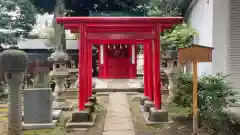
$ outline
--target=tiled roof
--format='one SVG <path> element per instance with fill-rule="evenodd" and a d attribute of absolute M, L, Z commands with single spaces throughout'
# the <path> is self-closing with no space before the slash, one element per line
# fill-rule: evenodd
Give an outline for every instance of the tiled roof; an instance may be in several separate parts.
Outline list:
<path fill-rule="evenodd" d="M 46 46 L 45 41 L 46 43 L 46 39 L 29 39 L 21 41 L 20 41 L 17 46 L 20 48 L 18 49 L 50 49 Z M 78 50 L 78 40 L 66 40 L 66 49 L 69 50 Z M 6 45 L 4 46 L 3 44 L 3 48 L 7 48 L 10 46 Z M 97 49 L 97 48 L 93 46 L 93 49 Z"/>

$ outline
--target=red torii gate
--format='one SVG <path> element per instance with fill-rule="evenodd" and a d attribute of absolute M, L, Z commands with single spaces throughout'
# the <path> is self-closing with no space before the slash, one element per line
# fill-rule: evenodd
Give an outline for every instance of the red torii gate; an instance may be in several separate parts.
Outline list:
<path fill-rule="evenodd" d="M 144 95 L 154 102 L 154 104 L 157 109 L 161 109 L 160 67 L 160 34 L 163 30 L 171 27 L 176 24 L 182 23 L 182 17 L 57 17 L 56 19 L 57 23 L 63 24 L 64 28 L 68 29 L 73 33 L 80 33 L 79 52 L 79 111 L 86 109 L 84 105 L 92 95 L 92 48 L 92 44 L 144 44 Z"/>

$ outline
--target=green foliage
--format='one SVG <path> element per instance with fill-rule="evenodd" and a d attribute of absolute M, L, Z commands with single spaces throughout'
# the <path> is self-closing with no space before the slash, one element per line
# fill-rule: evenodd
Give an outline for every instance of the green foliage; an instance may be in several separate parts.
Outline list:
<path fill-rule="evenodd" d="M 168 1 L 169 0 L 150 0 L 148 6 L 149 7 L 148 10 L 148 16 L 181 16 L 181 12 L 179 10 L 179 8 L 178 8 L 176 3 L 174 1 L 173 3 Z"/>
<path fill-rule="evenodd" d="M 201 122 L 201 124 L 205 126 L 213 131 L 219 131 L 223 128 L 223 123 L 228 123 L 229 118 L 224 110 L 224 109 L 229 103 L 229 102 L 226 97 L 232 96 L 235 94 L 232 90 L 232 89 L 226 81 L 227 76 L 221 74 L 218 74 L 214 75 L 209 75 L 201 77 L 199 77 L 198 82 L 198 96 L 199 118 Z M 178 81 L 177 88 L 174 93 L 175 94 L 174 101 L 178 106 L 192 108 L 192 90 L 193 86 L 192 81 L 192 74 L 180 73 L 179 74 L 177 78 Z"/>
<path fill-rule="evenodd" d="M 189 47 L 193 42 L 193 37 L 198 35 L 198 32 L 194 29 L 188 25 L 184 23 L 182 24 L 177 25 L 171 30 L 166 30 L 161 38 L 162 49 L 165 50 L 172 49 L 176 50 L 174 49 Z"/>
<path fill-rule="evenodd" d="M 0 43 L 3 44 L 17 44 L 17 42 L 20 37 L 24 38 L 28 36 L 28 34 L 32 29 L 36 22 L 35 13 L 35 9 L 31 3 L 27 0 L 0 0 Z"/>

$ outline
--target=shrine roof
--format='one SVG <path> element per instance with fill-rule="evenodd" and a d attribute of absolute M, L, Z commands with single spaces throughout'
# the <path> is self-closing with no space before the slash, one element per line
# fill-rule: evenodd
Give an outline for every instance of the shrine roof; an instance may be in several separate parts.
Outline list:
<path fill-rule="evenodd" d="M 175 24 L 182 23 L 182 17 L 57 17 L 56 20 L 57 23 L 64 24 L 78 24 L 82 22 L 84 23 L 95 24 L 113 24 L 111 23 L 120 24 L 134 24 L 138 23 L 147 24 L 154 24 L 158 23 L 161 24 Z"/>

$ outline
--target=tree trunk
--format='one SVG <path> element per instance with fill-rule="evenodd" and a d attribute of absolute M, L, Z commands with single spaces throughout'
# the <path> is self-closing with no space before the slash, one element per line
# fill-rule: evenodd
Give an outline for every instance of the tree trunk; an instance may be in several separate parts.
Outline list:
<path fill-rule="evenodd" d="M 52 23 L 54 30 L 54 36 L 55 46 L 58 46 L 55 49 L 63 51 L 66 51 L 66 37 L 64 27 L 63 25 L 59 24 L 56 23 L 56 17 L 63 17 L 64 15 L 64 0 L 56 0 L 56 3 L 54 11 L 54 15 Z"/>

